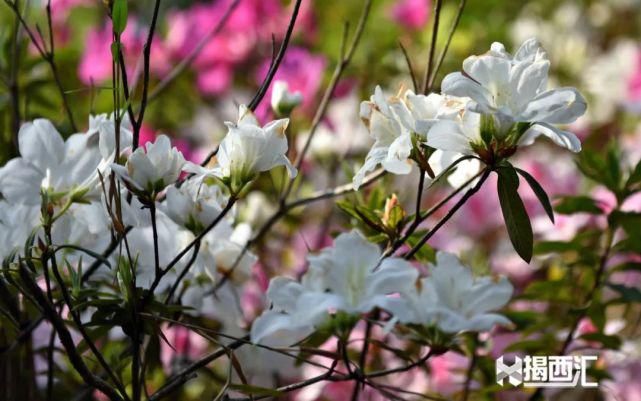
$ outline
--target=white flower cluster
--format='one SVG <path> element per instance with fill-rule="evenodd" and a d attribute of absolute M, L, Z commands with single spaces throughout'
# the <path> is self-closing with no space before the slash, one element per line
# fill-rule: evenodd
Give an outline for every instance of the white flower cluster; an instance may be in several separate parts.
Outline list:
<path fill-rule="evenodd" d="M 217 177 L 227 184 L 233 193 L 237 193 L 261 172 L 267 171 L 279 166 L 285 166 L 290 176 L 295 177 L 297 172 L 287 157 L 288 144 L 285 132 L 289 123 L 289 119 L 281 119 L 270 122 L 264 126 L 260 125 L 253 113 L 246 106 L 240 105 L 238 123 L 227 122 L 228 132 L 219 147 L 214 168 L 205 168 L 191 164 L 186 168 L 191 172 L 201 177 Z"/>
<path fill-rule="evenodd" d="M 546 53 L 534 38 L 523 43 L 514 55 L 508 54 L 502 44 L 494 43 L 488 53 L 469 57 L 463 63 L 463 71 L 447 75 L 442 84 L 442 94 L 417 95 L 408 90 L 386 99 L 378 86 L 370 101 L 362 102 L 361 116 L 375 141 L 362 167 L 354 177 L 354 187 L 359 188 L 366 174 L 380 164 L 385 170 L 394 174 L 408 174 L 419 144 L 436 150 L 431 161 L 435 171 L 441 171 L 456 155 L 474 155 L 487 164 L 494 164 L 512 155 L 518 147 L 532 144 L 537 137 L 546 136 L 558 145 L 575 152 L 581 151 L 581 143 L 574 134 L 557 128 L 555 124 L 570 124 L 586 112 L 586 101 L 575 88 L 547 89 L 549 63 Z M 458 167 L 462 171 L 478 170 L 478 161 L 469 161 Z"/>
<path fill-rule="evenodd" d="M 405 260 L 398 258 L 387 258 L 380 261 L 381 253 L 377 246 L 369 243 L 357 230 L 337 236 L 333 247 L 322 251 L 318 256 L 308 256 L 309 268 L 300 281 L 278 276 L 271 280 L 267 293 L 271 307 L 255 320 L 251 332 L 252 341 L 273 346 L 288 346 L 298 343 L 328 321 L 331 314 L 338 312 L 357 315 L 367 313 L 377 308 L 387 311 L 397 320 L 405 324 L 435 325 L 444 332 L 453 333 L 464 331 L 487 331 L 496 324 L 509 325 L 509 320 L 498 314 L 489 312 L 502 308 L 509 300 L 512 293 L 512 285 L 503 277 L 496 279 L 488 277 L 475 278 L 470 269 L 462 265 L 454 255 L 438 252 L 436 265 L 430 267 L 430 275 L 419 280 L 418 270 Z"/>
<path fill-rule="evenodd" d="M 251 112 L 241 105 L 238 124 L 228 123 L 229 132 L 222 143 L 213 169 L 206 169 L 186 161 L 180 151 L 173 147 L 168 137 L 161 135 L 153 142 L 132 152 L 132 130 L 127 120 L 119 126 L 120 139 L 116 142 L 116 125 L 112 116 L 103 115 L 90 117 L 89 131 L 71 136 L 65 141 L 49 120 L 36 120 L 23 126 L 19 134 L 20 156 L 0 168 L 0 260 L 12 259 L 23 250 L 32 232 L 40 237 L 45 220 L 52 225 L 52 240 L 55 245 L 75 246 L 56 255 L 73 264 L 86 257 L 79 249 L 100 253 L 109 245 L 115 232 L 123 234 L 127 228 L 128 247 L 136 264 L 137 285 L 148 286 L 156 279 L 155 248 L 161 266 L 167 266 L 182 250 L 188 249 L 199 236 L 198 246 L 190 249 L 166 275 L 158 286 L 160 291 L 170 288 L 184 267 L 190 262 L 189 274 L 183 278 L 190 285 L 182 300 L 184 304 L 197 307 L 203 303 L 204 294 L 213 288 L 212 282 L 224 282 L 231 286 L 244 285 L 256 260 L 255 256 L 243 249 L 252 232 L 246 224 L 234 224 L 233 213 L 221 216 L 231 199 L 222 188 L 201 178 L 211 175 L 221 178 L 232 192 L 241 188 L 259 173 L 285 164 L 293 175 L 295 171 L 285 156 L 288 144 L 284 134 L 288 119 L 278 120 L 261 127 Z M 116 208 L 113 198 L 116 188 L 111 188 L 109 175 L 113 172 L 123 184 L 119 204 Z M 154 246 L 153 226 L 150 211 L 151 207 L 157 226 L 157 246 Z M 188 171 L 197 172 L 198 176 L 179 182 L 180 175 Z M 117 251 L 109 256 L 112 267 L 117 261 Z M 104 267 L 95 274 L 112 274 Z M 219 220 L 213 229 L 205 231 L 215 220 Z M 128 191 L 135 196 L 126 196 Z"/>

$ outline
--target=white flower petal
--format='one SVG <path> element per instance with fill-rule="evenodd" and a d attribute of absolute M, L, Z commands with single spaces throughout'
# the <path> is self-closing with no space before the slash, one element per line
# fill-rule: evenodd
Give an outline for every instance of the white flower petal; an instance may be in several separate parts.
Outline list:
<path fill-rule="evenodd" d="M 484 109 L 490 109 L 494 107 L 494 101 L 491 93 L 485 88 L 478 83 L 468 77 L 465 76 L 459 72 L 455 72 L 447 75 L 443 80 L 441 84 L 442 92 L 449 95 L 461 97 L 468 97 L 478 104 Z"/>
<path fill-rule="evenodd" d="M 20 153 L 22 157 L 38 168 L 43 172 L 48 168 L 53 168 L 62 163 L 64 156 L 64 142 L 62 137 L 50 121 L 45 119 L 37 119 L 32 122 L 24 124 L 20 129 L 18 136 Z"/>
<path fill-rule="evenodd" d="M 581 94 L 574 88 L 560 88 L 547 91 L 540 94 L 529 103 L 521 115 L 523 121 L 540 122 L 555 124 L 566 124 L 572 122 L 585 113 L 587 107 L 587 103 Z"/>
<path fill-rule="evenodd" d="M 445 151 L 455 152 L 465 154 L 471 154 L 470 143 L 470 139 L 465 135 L 461 129 L 460 124 L 455 121 L 449 120 L 441 120 L 432 126 L 432 127 L 428 133 L 426 144 L 431 147 Z"/>
<path fill-rule="evenodd" d="M 543 123 L 539 123 L 533 125 L 523 134 L 518 143 L 519 146 L 525 146 L 533 144 L 536 138 L 542 135 L 548 137 L 557 145 L 576 153 L 581 151 L 581 143 L 578 137 L 573 133 L 561 130 L 549 124 Z"/>
<path fill-rule="evenodd" d="M 22 158 L 11 159 L 5 166 L 0 168 L 0 192 L 10 203 L 19 204 L 39 205 L 41 203 L 40 192 L 41 183 L 44 177 L 43 173 L 34 166 Z"/>

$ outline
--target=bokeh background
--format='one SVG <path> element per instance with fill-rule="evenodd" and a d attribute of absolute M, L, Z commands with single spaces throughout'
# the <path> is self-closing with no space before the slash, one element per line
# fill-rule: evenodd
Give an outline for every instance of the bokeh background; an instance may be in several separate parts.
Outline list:
<path fill-rule="evenodd" d="M 588 113 L 569 128 L 582 138 L 586 151 L 614 153 L 621 169 L 630 169 L 641 156 L 641 0 L 562 1 L 469 0 L 436 82 L 448 72 L 459 70 L 464 57 L 485 52 L 493 41 L 500 41 L 513 51 L 526 38 L 538 37 L 551 59 L 551 86 L 576 86 L 588 98 Z M 143 127 L 141 144 L 164 132 L 190 161 L 201 162 L 225 134 L 224 121 L 234 119 L 238 104 L 250 100 L 267 71 L 272 55 L 272 35 L 278 44 L 287 26 L 292 5 L 280 0 L 241 0 L 220 32 L 203 42 L 229 9 L 232 0 L 162 1 L 161 17 L 151 52 L 152 96 Z M 538 242 L 537 258 L 528 266 L 513 251 L 504 229 L 494 185 L 490 183 L 434 238 L 433 247 L 458 252 L 478 270 L 507 274 L 517 288 L 519 297 L 512 307 L 515 316 L 530 325 L 517 332 L 496 332 L 485 338 L 488 360 L 506 352 L 539 350 L 550 326 L 554 335 L 562 336 L 577 289 L 569 284 L 591 279 L 579 269 L 588 263 L 576 248 L 559 246 L 580 239 L 583 247 L 597 246 L 594 237 L 607 223 L 600 213 L 558 214 L 556 224 L 550 224 L 530 189 L 522 189 Z M 411 63 L 421 76 L 428 54 L 434 5 L 428 0 L 376 0 L 361 42 L 338 87 L 302 170 L 307 179 L 300 191 L 309 192 L 347 182 L 373 142 L 357 116 L 360 101 L 368 98 L 377 84 L 390 93 L 412 84 L 400 44 L 406 48 Z M 79 130 L 87 129 L 90 114 L 112 112 L 111 26 L 104 3 L 95 0 L 51 0 L 56 62 Z M 345 21 L 353 33 L 363 4 L 357 0 L 304 0 L 292 42 L 275 79 L 287 81 L 291 90 L 302 92 L 304 102 L 292 113 L 292 147 L 303 145 L 313 115 L 338 59 Z M 14 16 L 5 4 L 0 4 L 0 165 L 17 155 L 12 126 L 16 100 L 11 91 L 12 84 L 20 87 L 17 104 L 23 121 L 46 116 L 66 135 L 73 134 L 50 71 L 22 30 L 17 44 Z M 276 273 L 300 274 L 305 267 L 305 255 L 330 243 L 332 233 L 348 225 L 349 217 L 329 203 L 289 215 L 256 248 L 260 261 L 243 297 L 247 318 L 258 311 L 269 278 Z M 578 333 L 598 332 L 618 339 L 597 366 L 605 380 L 600 392 L 550 394 L 557 399 L 641 400 L 641 348 L 638 303 L 604 309 L 601 319 L 585 317 Z M 520 153 L 515 163 L 533 174 L 554 200 L 564 195 L 587 194 L 603 213 L 614 208 L 616 198 L 603 186 L 582 176 L 572 156 L 543 142 Z M 464 355 L 449 353 L 430 361 L 429 371 L 406 376 L 407 387 L 444 394 L 457 394 L 467 362 Z M 129 22 L 122 38 L 129 79 L 133 86 L 141 79 L 142 53 L 153 6 L 152 0 L 131 1 Z M 262 179 L 240 210 L 242 220 L 257 229 L 273 211 L 281 174 L 272 174 Z M 357 201 L 374 203 L 394 192 L 411 209 L 417 172 L 405 177 L 387 178 L 386 185 L 366 195 L 354 195 Z M 638 290 L 641 279 L 638 254 L 612 261 L 612 266 L 637 266 L 612 272 L 610 282 Z M 164 349 L 166 366 L 207 346 L 178 329 L 171 333 L 182 347 Z M 305 400 L 341 400 L 349 395 L 352 387 L 329 383 L 323 389 L 294 395 Z M 437 49 L 442 48 L 460 2 L 444 0 Z M 30 26 L 46 26 L 45 1 L 22 2 Z M 202 44 L 203 48 L 193 62 L 156 96 L 153 90 Z M 641 212 L 641 197 L 633 195 L 621 209 Z M 197 381 L 183 399 L 197 399 L 207 393 Z M 268 94 L 256 113 L 262 119 L 272 118 Z M 521 394 L 503 392 L 503 400 L 520 399 Z M 474 396 L 493 398 L 495 389 Z M 561 282 L 569 287 L 547 285 Z"/>

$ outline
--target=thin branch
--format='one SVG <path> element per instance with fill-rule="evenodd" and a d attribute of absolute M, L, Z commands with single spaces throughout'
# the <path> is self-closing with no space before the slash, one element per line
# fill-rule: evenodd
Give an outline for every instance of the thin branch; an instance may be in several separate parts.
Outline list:
<path fill-rule="evenodd" d="M 414 70 L 408 52 L 400 40 L 398 43 L 404 56 L 408 70 L 408 72 L 410 75 L 412 81 L 414 93 L 418 93 L 419 88 L 418 85 L 418 81 Z"/>
<path fill-rule="evenodd" d="M 20 48 L 19 44 L 20 36 L 20 22 L 17 18 L 16 20 L 13 32 L 11 68 L 11 72 L 9 81 L 7 85 L 11 95 L 12 126 L 12 137 L 14 148 L 14 152 L 18 153 L 18 135 L 21 123 L 20 104 L 19 75 L 18 71 L 20 62 Z M 18 0 L 15 0 L 16 4 L 16 7 L 19 7 Z"/>
<path fill-rule="evenodd" d="M 456 16 L 449 32 L 447 40 L 444 47 L 441 52 L 439 56 L 438 60 L 433 70 L 428 86 L 428 92 L 432 89 L 438 73 L 441 67 L 450 45 L 454 34 L 456 32 L 459 22 L 464 10 L 466 4 L 466 0 L 461 0 L 458 8 Z"/>
<path fill-rule="evenodd" d="M 148 97 L 148 103 L 150 103 L 154 100 L 178 78 L 187 68 L 191 66 L 207 44 L 222 31 L 230 17 L 239 4 L 241 0 L 233 0 L 216 26 L 203 37 L 189 54 L 178 63 L 167 75 L 164 79 L 153 88 Z"/>
<path fill-rule="evenodd" d="M 296 168 L 300 170 L 301 165 L 314 137 L 315 133 L 325 114 L 330 101 L 344 71 L 350 62 L 357 48 L 363 33 L 371 8 L 371 0 L 367 0 L 362 11 L 356 30 L 349 48 L 345 51 L 347 29 L 345 29 L 345 34 L 341 45 L 340 58 L 336 66 L 328 87 L 323 96 L 313 120 L 310 131 L 302 150 L 297 156 L 295 163 Z M 282 199 L 286 200 L 290 193 L 293 187 L 294 179 L 290 179 L 286 190 Z"/>
<path fill-rule="evenodd" d="M 467 202 L 467 200 L 471 197 L 481 188 L 491 172 L 492 169 L 486 168 L 476 185 L 465 193 L 459 200 L 435 226 L 422 237 L 419 242 L 403 257 L 408 260 L 411 259 L 430 238 Z"/>
<path fill-rule="evenodd" d="M 403 237 L 399 239 L 390 247 L 384 252 L 379 263 L 385 258 L 389 257 L 408 241 L 411 236 L 420 225 L 423 222 L 451 200 L 455 196 L 478 178 L 482 173 L 482 171 L 472 177 L 427 211 L 422 213 L 418 210 L 411 225 L 407 229 Z M 427 188 L 428 190 L 444 177 L 455 167 L 462 162 L 474 158 L 473 156 L 463 156 L 455 161 L 451 164 L 437 176 L 435 177 Z M 421 203 L 417 194 L 417 204 Z"/>
<path fill-rule="evenodd" d="M 180 284 L 191 268 L 196 260 L 199 252 L 200 246 L 200 241 L 194 247 L 194 251 L 190 259 L 187 264 L 183 270 L 174 282 L 167 295 L 164 302 L 165 304 L 169 304 L 171 301 L 173 296 Z"/>
<path fill-rule="evenodd" d="M 227 349 L 234 350 L 247 343 L 248 335 L 242 339 L 235 341 L 223 348 L 206 355 L 182 370 L 173 377 L 156 392 L 149 397 L 149 401 L 157 401 L 169 395 L 183 384 L 195 376 L 195 372 L 202 368 L 203 368 L 213 361 L 228 354 L 227 353 Z"/>
<path fill-rule="evenodd" d="M 425 70 L 423 81 L 423 93 L 428 95 L 429 88 L 430 74 L 431 76 L 436 43 L 437 41 L 441 7 L 442 5 L 442 0 L 436 0 L 434 8 L 433 16 L 434 16 L 431 42 L 430 44 L 428 60 Z"/>
<path fill-rule="evenodd" d="M 19 273 L 22 280 L 33 299 L 42 309 L 47 318 L 52 324 L 57 333 L 61 343 L 65 349 L 70 362 L 78 373 L 87 384 L 102 392 L 112 401 L 122 401 L 122 397 L 105 381 L 92 373 L 85 364 L 78 352 L 71 335 L 62 319 L 57 313 L 54 306 L 52 305 L 30 275 L 28 271 L 21 262 L 19 265 Z"/>
<path fill-rule="evenodd" d="M 153 14 L 146 42 L 144 46 L 143 55 L 144 70 L 143 75 L 143 90 L 140 109 L 139 111 L 137 121 L 132 121 L 133 127 L 133 141 L 132 146 L 134 150 L 138 147 L 140 132 L 146 109 L 148 100 L 148 95 L 150 75 L 150 65 L 151 49 L 159 12 L 160 0 L 156 0 L 155 2 Z"/>
<path fill-rule="evenodd" d="M 18 1 L 3 0 L 13 12 L 41 56 L 46 61 L 50 68 L 57 88 L 63 102 L 63 106 L 66 112 L 70 125 L 74 131 L 78 131 L 69 103 L 66 92 L 62 84 L 55 60 L 55 56 L 53 44 L 54 42 L 53 36 L 50 37 L 50 43 L 51 49 L 47 50 L 43 39 L 39 41 L 34 33 L 29 27 L 18 6 Z M 51 23 L 51 11 L 49 6 L 47 9 L 48 16 L 47 16 L 49 24 Z M 40 30 L 37 26 L 37 30 L 41 36 Z M 52 30 L 51 26 L 49 26 L 50 33 Z"/>
<path fill-rule="evenodd" d="M 161 269 L 159 274 L 157 274 L 149 290 L 149 294 L 153 294 L 153 292 L 160 282 L 161 280 L 185 255 L 188 252 L 194 247 L 214 228 L 218 225 L 218 224 L 227 214 L 231 210 L 237 199 L 236 197 L 230 197 L 226 205 L 223 209 L 210 224 L 210 225 L 201 232 L 180 252 L 172 260 L 164 269 Z"/>
<path fill-rule="evenodd" d="M 52 271 L 59 287 L 63 298 L 69 309 L 71 317 L 75 324 L 77 329 L 101 366 L 116 386 L 125 399 L 128 400 L 127 393 L 123 385 L 104 358 L 85 329 L 80 317 L 74 307 L 73 302 L 69 293 L 65 282 L 60 274 L 57 264 L 55 253 L 51 253 L 50 258 Z M 51 236 L 50 227 L 45 227 L 45 236 L 47 241 L 47 245 L 51 247 Z"/>
<path fill-rule="evenodd" d="M 259 241 L 262 237 L 268 233 L 271 227 L 275 224 L 289 212 L 293 209 L 318 201 L 342 196 L 350 193 L 355 192 L 354 186 L 351 183 L 342 185 L 330 190 L 317 192 L 309 197 L 300 199 L 287 204 L 282 204 L 279 208 L 261 227 L 258 231 L 245 245 L 234 262 L 228 274 L 224 276 L 214 289 L 214 292 L 222 286 L 249 250 L 250 247 Z M 360 188 L 367 187 L 385 175 L 386 173 L 382 168 L 366 176 Z"/>
<path fill-rule="evenodd" d="M 270 67 L 266 76 L 254 97 L 247 107 L 254 112 L 265 95 L 283 59 L 291 37 L 298 15 L 302 0 L 296 0 L 290 21 L 285 35 L 280 47 L 279 51 Z"/>

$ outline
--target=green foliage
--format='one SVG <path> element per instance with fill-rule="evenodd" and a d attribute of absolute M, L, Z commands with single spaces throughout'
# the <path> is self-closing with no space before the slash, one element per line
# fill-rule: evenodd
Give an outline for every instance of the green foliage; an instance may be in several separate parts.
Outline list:
<path fill-rule="evenodd" d="M 127 0 L 114 0 L 113 4 L 112 13 L 113 28 L 114 32 L 120 35 L 123 33 L 127 25 L 128 13 L 128 7 Z"/>
<path fill-rule="evenodd" d="M 516 171 L 509 163 L 507 166 L 498 168 L 498 183 L 497 187 L 501 208 L 505 222 L 509 237 L 515 250 L 524 261 L 530 262 L 533 251 L 533 237 L 532 228 L 524 205 L 518 193 L 519 179 Z"/>
<path fill-rule="evenodd" d="M 595 200 L 587 196 L 566 196 L 561 198 L 555 207 L 556 213 L 565 214 L 585 213 L 599 215 L 604 211 L 600 208 Z"/>

